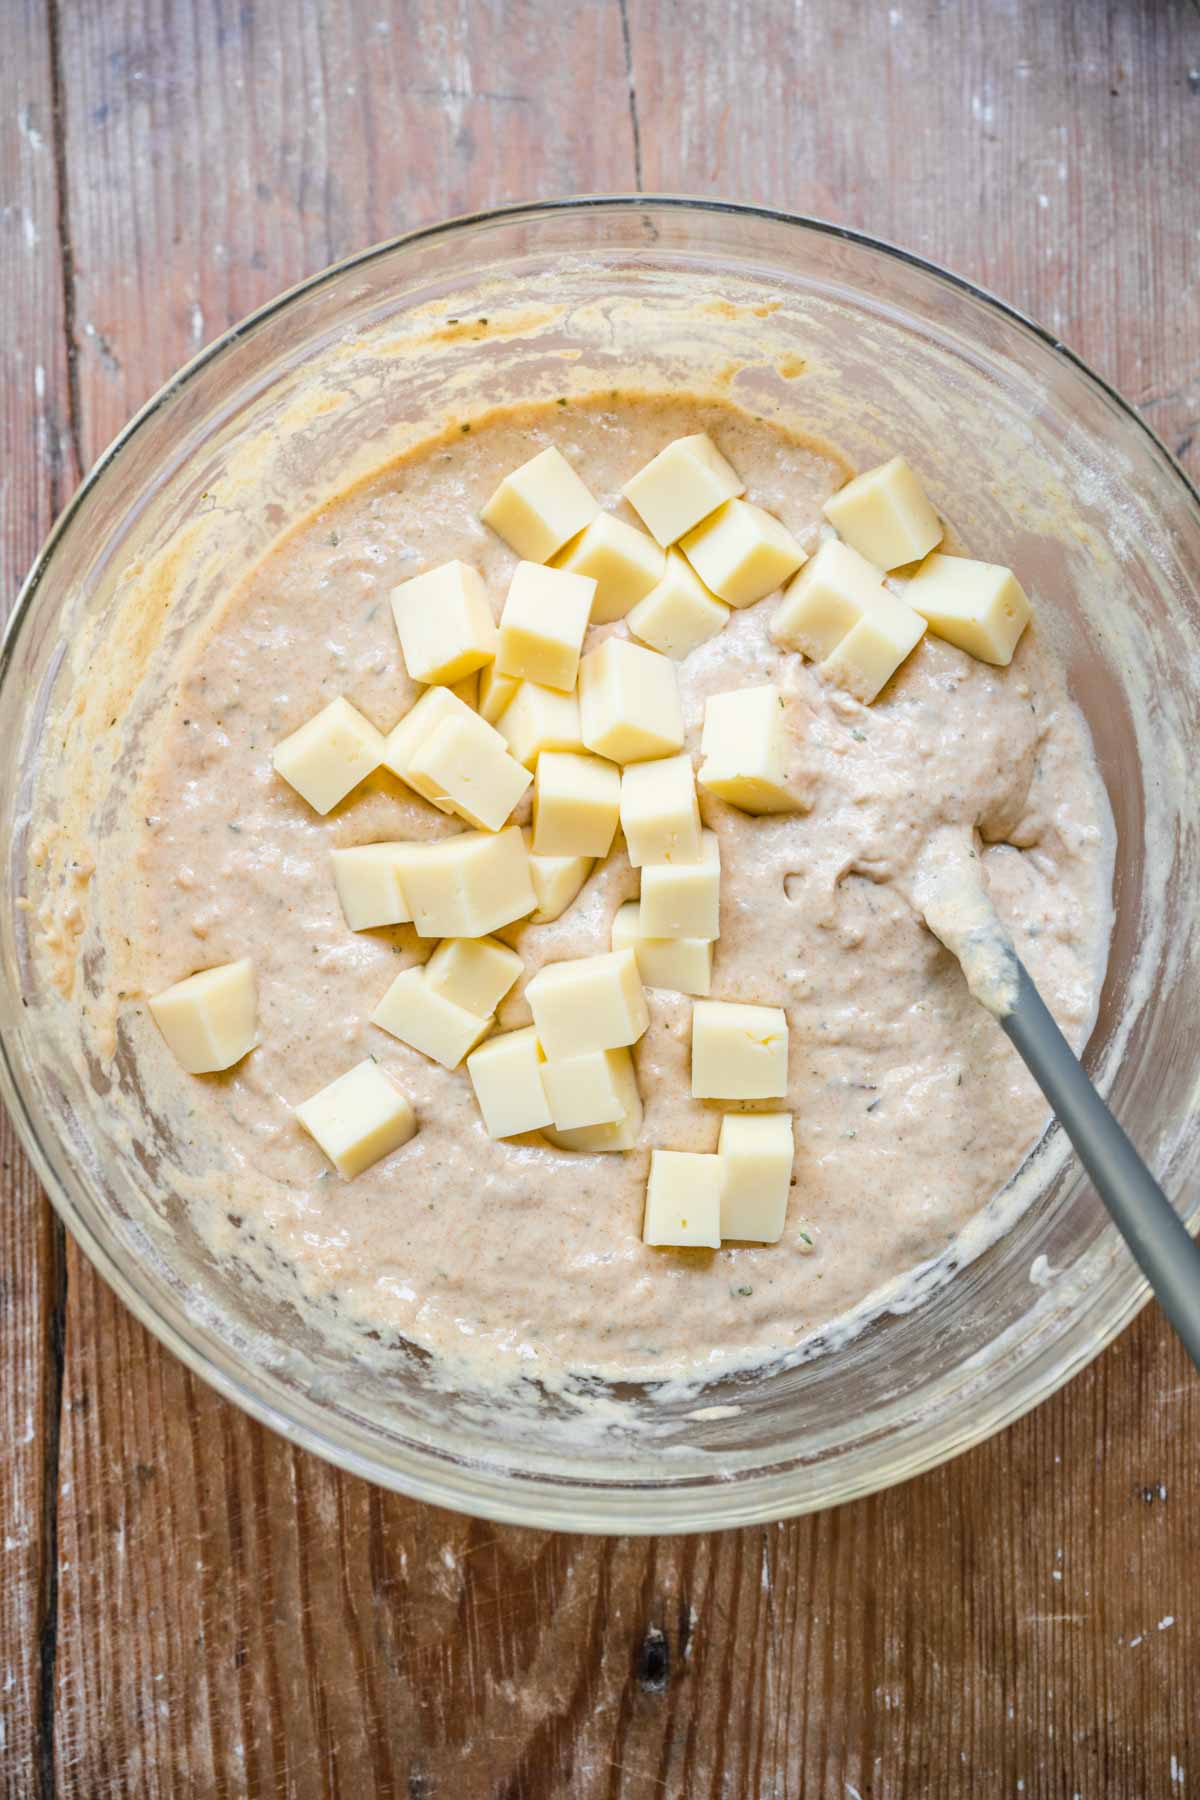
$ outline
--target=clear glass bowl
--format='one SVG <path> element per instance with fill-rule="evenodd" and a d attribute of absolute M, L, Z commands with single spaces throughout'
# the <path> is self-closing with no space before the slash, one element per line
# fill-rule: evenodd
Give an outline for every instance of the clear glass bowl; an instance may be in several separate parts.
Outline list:
<path fill-rule="evenodd" d="M 908 447 L 964 536 L 1020 569 L 1057 641 L 1094 737 L 1118 828 L 1115 938 L 1087 1064 L 1170 1193 L 1197 1194 L 1199 818 L 1189 753 L 1200 740 L 1200 501 L 1140 419 L 1056 341 L 972 286 L 886 245 L 820 223 L 718 203 L 632 197 L 555 203 L 455 221 L 376 248 L 306 282 L 210 346 L 146 407 L 99 462 L 49 538 L 10 621 L 0 673 L 0 830 L 9 846 L 2 917 L 3 1092 L 56 1207 L 95 1265 L 137 1316 L 200 1375 L 269 1426 L 350 1470 L 433 1502 L 506 1521 L 597 1532 L 686 1531 L 763 1521 L 862 1495 L 946 1459 L 1021 1415 L 1092 1359 L 1144 1303 L 1147 1289 L 1053 1130 L 1034 1153 L 1035 1199 L 1013 1227 L 911 1311 L 880 1315 L 845 1349 L 687 1395 L 624 1390 L 600 1434 L 534 1387 L 511 1405 L 443 1386 L 419 1353 L 346 1357 L 203 1251 L 173 1193 L 171 1145 L 111 1128 L 110 1081 L 136 1094 L 136 1069 L 69 1056 L 51 1023 L 57 1003 L 31 950 L 40 876 L 33 844 L 58 721 L 87 674 L 87 645 L 128 625 L 129 571 L 173 556 L 167 630 L 129 633 L 126 754 L 112 761 L 98 738 L 87 785 L 96 836 L 136 773 L 139 733 L 193 623 L 323 482 L 398 449 L 441 415 L 512 396 L 566 393 L 640 379 L 721 387 L 829 437 L 863 462 Z M 86 933 L 112 928 L 112 902 L 94 882 Z"/>

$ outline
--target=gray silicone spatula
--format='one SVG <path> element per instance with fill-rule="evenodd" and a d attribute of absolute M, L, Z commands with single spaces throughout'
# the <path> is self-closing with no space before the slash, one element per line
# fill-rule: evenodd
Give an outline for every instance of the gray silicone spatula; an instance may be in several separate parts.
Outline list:
<path fill-rule="evenodd" d="M 1042 1089 L 1092 1181 L 1194 1363 L 1200 1369 L 1200 1249 L 1128 1137 L 1097 1092 L 1058 1027 L 994 911 L 981 882 L 974 851 L 961 836 L 947 835 L 931 848 L 918 875 L 913 897 L 932 931 L 960 961 L 973 995 L 993 1013 Z"/>

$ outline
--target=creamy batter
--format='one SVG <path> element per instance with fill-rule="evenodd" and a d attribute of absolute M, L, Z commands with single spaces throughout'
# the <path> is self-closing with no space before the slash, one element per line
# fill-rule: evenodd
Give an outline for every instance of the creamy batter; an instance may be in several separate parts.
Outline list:
<path fill-rule="evenodd" d="M 413 703 L 387 601 L 392 585 L 455 556 L 481 569 L 498 615 L 515 557 L 478 519 L 499 478 L 549 443 L 558 444 L 605 506 L 628 518 L 620 485 L 673 437 L 708 430 L 760 502 L 814 548 L 823 500 L 847 475 L 838 456 L 726 404 L 611 394 L 583 403 L 500 410 L 452 428 L 290 529 L 214 620 L 165 719 L 144 791 L 134 888 L 145 994 L 204 966 L 251 955 L 258 976 L 261 1045 L 234 1071 L 189 1082 L 198 1129 L 212 1133 L 235 1172 L 190 1200 L 201 1232 L 273 1287 L 356 1326 L 504 1371 L 690 1377 L 776 1357 L 942 1250 L 1011 1176 L 1046 1124 L 1044 1101 L 920 914 L 922 853 L 949 834 L 981 871 L 1000 916 L 1070 1042 L 1081 1047 L 1094 1015 L 1110 920 L 1111 845 L 1107 803 L 1084 726 L 1035 617 L 1007 670 L 983 665 L 928 634 L 875 705 L 862 708 L 767 636 L 776 596 L 732 617 L 727 629 L 678 666 L 690 751 L 697 753 L 705 696 L 750 683 L 779 683 L 794 739 L 793 780 L 809 811 L 750 818 L 700 789 L 701 811 L 722 844 L 722 930 L 714 958 L 713 998 L 786 1006 L 798 1158 L 787 1224 L 779 1245 L 714 1251 L 651 1250 L 639 1239 L 649 1146 L 713 1151 L 724 1106 L 689 1097 L 690 999 L 649 989 L 651 1027 L 633 1052 L 646 1111 L 641 1150 L 626 1155 L 570 1156 L 535 1136 L 503 1143 L 486 1138 L 465 1069 L 449 1073 L 368 1023 L 394 973 L 432 950 L 408 927 L 348 932 L 332 884 L 329 849 L 388 838 L 432 838 L 460 828 L 382 771 L 322 820 L 271 769 L 273 745 L 339 693 L 386 731 Z M 412 1099 L 421 1127 L 411 1143 L 349 1184 L 336 1178 L 291 1110 L 366 1054 L 374 1054 Z M 525 958 L 525 976 L 500 1009 L 500 1030 L 530 1022 L 522 986 L 544 962 L 608 949 L 612 915 L 639 887 L 619 845 L 560 921 L 501 932 Z"/>

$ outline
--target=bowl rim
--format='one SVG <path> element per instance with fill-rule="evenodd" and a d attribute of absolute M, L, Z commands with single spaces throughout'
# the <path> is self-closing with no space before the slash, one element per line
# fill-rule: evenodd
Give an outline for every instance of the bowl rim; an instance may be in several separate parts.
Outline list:
<path fill-rule="evenodd" d="M 798 1474 L 793 1495 L 778 1491 L 779 1469 L 768 1466 L 745 1478 L 648 1486 L 635 1480 L 621 1485 L 495 1467 L 462 1469 L 432 1446 L 409 1442 L 403 1478 L 347 1444 L 339 1444 L 277 1407 L 230 1371 L 215 1364 L 167 1319 L 81 1220 L 45 1148 L 4 1039 L 0 1033 L 0 1094 L 49 1200 L 98 1273 L 153 1336 L 218 1393 L 281 1436 L 348 1472 L 424 1502 L 505 1524 L 597 1534 L 644 1535 L 724 1529 L 779 1520 L 877 1493 L 951 1460 L 1023 1417 L 1094 1360 L 1124 1329 L 1152 1296 L 1137 1270 L 1121 1304 L 1089 1341 L 1071 1350 L 1062 1347 L 1034 1388 L 1000 1404 L 984 1400 L 950 1440 L 918 1448 L 856 1478 L 841 1478 L 834 1493 L 812 1493 Z M 1037 340 L 1102 395 L 1126 423 L 1132 422 L 1200 516 L 1200 489 L 1141 413 L 1059 337 L 989 289 L 899 245 L 848 225 L 775 207 L 677 193 L 601 192 L 500 206 L 452 216 L 376 242 L 299 280 L 225 330 L 176 370 L 136 411 L 87 470 L 47 534 L 18 592 L 0 637 L 0 685 L 8 678 L 27 616 L 59 548 L 89 496 L 140 431 L 208 366 L 277 315 L 347 273 L 409 248 L 491 225 L 594 211 L 634 213 L 643 208 L 763 220 L 857 245 L 911 268 L 977 301 Z"/>

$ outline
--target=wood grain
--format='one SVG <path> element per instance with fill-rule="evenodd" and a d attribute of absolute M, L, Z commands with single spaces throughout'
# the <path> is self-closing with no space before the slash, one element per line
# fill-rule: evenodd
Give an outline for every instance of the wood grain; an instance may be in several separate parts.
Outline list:
<path fill-rule="evenodd" d="M 0 1482 L 0 1789 L 11 1796 L 398 1794 L 416 1800 L 750 1796 L 1183 1795 L 1200 1783 L 1200 1713 L 1191 1690 L 1198 1659 L 1200 1384 L 1153 1310 L 1072 1386 L 1001 1438 L 922 1480 L 838 1512 L 763 1530 L 678 1541 L 602 1542 L 501 1529 L 426 1509 L 339 1475 L 250 1424 L 159 1351 L 57 1233 L 7 1134 L 0 1141 L 4 1170 Z M 0 65 L 0 288 L 4 302 L 0 564 L 6 601 L 79 470 L 177 363 L 254 305 L 348 249 L 435 216 L 543 193 L 636 186 L 731 194 L 858 223 L 976 277 L 1040 317 L 1130 394 L 1195 473 L 1200 467 L 1200 13 L 1184 5 L 813 1 L 544 0 L 291 7 L 286 0 L 17 0 Z"/>

